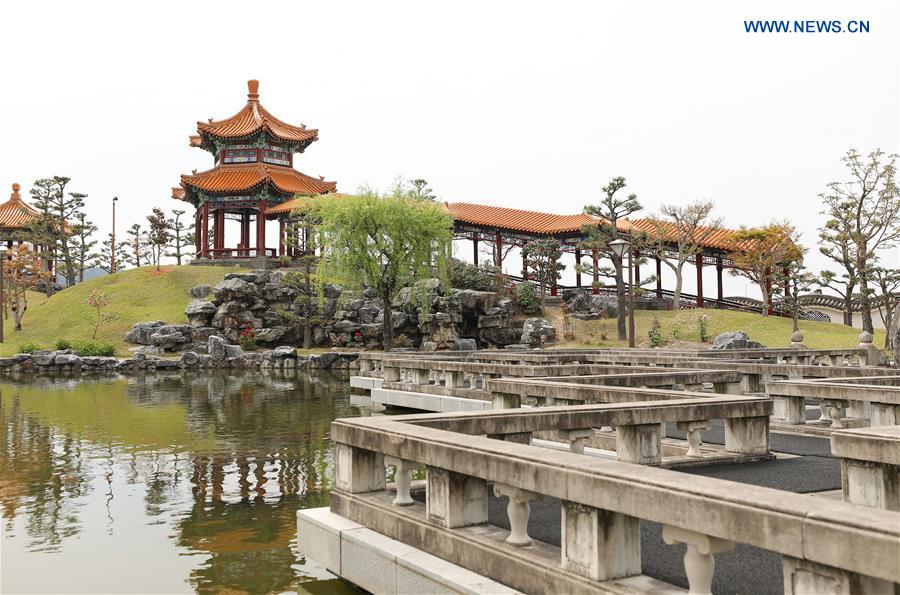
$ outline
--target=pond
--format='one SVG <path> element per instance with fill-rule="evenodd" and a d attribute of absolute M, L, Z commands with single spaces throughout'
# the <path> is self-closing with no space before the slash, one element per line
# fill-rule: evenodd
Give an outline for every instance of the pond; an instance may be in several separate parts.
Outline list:
<path fill-rule="evenodd" d="M 320 374 L 313 376 L 236 375 L 224 376 L 177 374 L 83 380 L 36 378 L 29 382 L 0 381 L 0 506 L 2 510 L 0 589 L 3 593 L 36 592 L 180 593 L 185 592 L 277 593 L 287 591 L 350 592 L 324 569 L 296 552 L 296 510 L 327 505 L 334 468 L 328 426 L 334 418 L 361 415 L 351 403 L 347 376 Z"/>

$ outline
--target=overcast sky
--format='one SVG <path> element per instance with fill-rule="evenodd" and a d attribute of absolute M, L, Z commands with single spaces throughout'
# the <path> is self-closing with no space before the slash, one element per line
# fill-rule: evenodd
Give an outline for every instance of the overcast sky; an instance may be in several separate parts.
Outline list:
<path fill-rule="evenodd" d="M 818 196 L 828 182 L 845 177 L 840 158 L 847 148 L 899 150 L 898 4 L 893 0 L 868 1 L 638 2 L 369 2 L 359 3 L 217 2 L 94 3 L 80 2 L 14 2 L 0 6 L 3 91 L 0 95 L 0 182 L 4 196 L 16 180 L 28 190 L 35 179 L 56 174 L 72 177 L 71 189 L 88 193 L 88 215 L 108 234 L 110 198 L 119 195 L 119 233 L 157 206 L 184 207 L 169 197 L 181 174 L 212 166 L 210 154 L 186 145 L 199 120 L 229 117 L 245 104 L 247 78 L 259 78 L 262 104 L 283 120 L 320 129 L 320 139 L 294 161 L 298 170 L 337 181 L 339 190 L 353 191 L 362 183 L 385 189 L 395 176 L 425 177 L 441 199 L 574 214 L 596 199 L 608 178 L 622 174 L 650 213 L 663 204 L 711 198 L 729 226 L 763 224 L 775 217 L 788 217 L 802 230 L 814 270 L 822 266 L 814 245 L 821 220 Z M 857 19 L 871 22 L 869 34 L 747 34 L 745 19 Z M 728 294 L 755 294 L 743 281 L 731 280 Z M 708 271 L 706 292 L 714 296 L 714 271 Z"/>

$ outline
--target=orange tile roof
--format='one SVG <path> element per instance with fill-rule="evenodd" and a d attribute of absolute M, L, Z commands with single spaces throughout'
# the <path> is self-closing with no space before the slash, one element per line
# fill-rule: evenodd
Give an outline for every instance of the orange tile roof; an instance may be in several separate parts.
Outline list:
<path fill-rule="evenodd" d="M 181 175 L 182 186 L 208 192 L 222 193 L 246 191 L 267 182 L 282 192 L 290 194 L 315 195 L 336 191 L 336 182 L 310 177 L 288 167 L 257 163 L 234 165 L 221 165 L 209 170 L 191 175 Z M 173 188 L 173 197 L 178 197 Z"/>
<path fill-rule="evenodd" d="M 310 143 L 318 139 L 318 129 L 306 129 L 305 125 L 299 127 L 288 124 L 277 118 L 260 105 L 258 91 L 258 81 L 252 80 L 247 82 L 249 91 L 247 104 L 235 115 L 223 120 L 204 122 L 198 122 L 198 132 L 202 135 L 206 134 L 223 139 L 236 139 L 249 136 L 263 129 L 276 138 L 292 142 Z M 202 139 L 192 136 L 189 143 L 193 146 L 202 146 Z"/>
<path fill-rule="evenodd" d="M 735 231 L 731 229 L 721 228 L 713 231 L 699 243 L 703 246 L 701 247 L 716 249 L 727 250 L 731 250 L 738 246 L 735 243 Z M 652 219 L 635 219 L 630 221 L 635 229 L 653 236 L 660 230 L 664 232 L 663 239 L 668 241 L 677 242 L 678 239 L 674 225 L 668 225 L 664 222 L 658 226 Z M 743 248 L 749 245 L 745 242 Z"/>
<path fill-rule="evenodd" d="M 0 228 L 12 229 L 13 228 L 21 228 L 25 226 L 30 222 L 41 216 L 40 212 L 23 201 L 20 192 L 20 186 L 17 182 L 12 185 L 12 191 L 10 199 L 0 205 Z"/>
<path fill-rule="evenodd" d="M 448 203 L 446 207 L 455 220 L 471 224 L 536 234 L 547 235 L 576 232 L 584 225 L 598 225 L 604 220 L 584 213 L 569 215 L 562 215 L 467 203 Z M 616 227 L 621 231 L 628 231 L 629 225 L 627 221 L 619 220 Z"/>

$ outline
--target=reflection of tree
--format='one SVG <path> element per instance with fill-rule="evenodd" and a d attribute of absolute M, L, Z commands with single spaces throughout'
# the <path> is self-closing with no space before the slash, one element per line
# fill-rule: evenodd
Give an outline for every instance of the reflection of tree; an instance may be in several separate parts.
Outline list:
<path fill-rule="evenodd" d="M 178 518 L 176 543 L 193 551 L 209 552 L 209 558 L 190 579 L 200 591 L 235 589 L 253 592 L 294 589 L 298 560 L 290 545 L 296 533 L 295 513 L 298 508 L 327 505 L 333 462 L 328 431 L 333 418 L 355 415 L 347 396 L 346 377 L 272 373 L 211 376 L 207 374 L 148 375 L 116 380 L 85 381 L 40 379 L 30 384 L 3 384 L 0 401 L 0 503 L 5 518 L 25 517 L 28 534 L 41 547 L 58 547 L 62 539 L 79 531 L 76 499 L 88 493 L 90 475 L 106 476 L 109 489 L 101 488 L 94 497 L 108 502 L 114 491 L 143 489 L 145 513 L 151 519 L 173 515 Z M 82 444 L 98 457 L 79 452 Z M 123 519 L 110 519 L 109 530 Z M 4 401 L 4 393 L 16 395 Z"/>
<path fill-rule="evenodd" d="M 83 470 L 79 441 L 70 435 L 57 433 L 55 429 L 42 424 L 34 416 L 22 413 L 17 396 L 10 398 L 0 391 L 0 461 L 0 503 L 4 516 L 10 524 L 17 514 L 26 514 L 26 532 L 40 549 L 56 549 L 64 538 L 79 532 L 79 522 L 76 514 L 77 498 L 88 494 L 90 489 L 89 478 Z"/>

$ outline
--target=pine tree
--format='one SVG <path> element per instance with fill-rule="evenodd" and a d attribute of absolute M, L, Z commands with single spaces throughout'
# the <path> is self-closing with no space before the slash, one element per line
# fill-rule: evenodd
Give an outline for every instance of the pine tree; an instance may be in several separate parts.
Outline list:
<path fill-rule="evenodd" d="M 60 257 L 64 266 L 64 273 L 68 287 L 74 285 L 77 278 L 77 266 L 72 254 L 71 235 L 72 231 L 70 222 L 74 222 L 83 208 L 86 194 L 71 192 L 66 193 L 66 187 L 70 181 L 69 177 L 55 176 L 51 178 L 40 179 L 35 182 L 31 190 L 33 206 L 42 214 L 29 225 L 29 236 L 33 244 L 46 246 L 56 258 Z"/>
<path fill-rule="evenodd" d="M 112 269 L 113 258 L 112 251 L 112 234 L 108 234 L 108 238 L 101 243 L 101 248 L 94 256 L 94 260 L 92 266 L 99 268 L 111 275 L 114 271 Z M 116 242 L 115 255 L 116 253 L 115 264 L 116 271 L 124 269 L 125 267 L 124 262 L 128 262 L 127 255 L 127 251 L 129 247 L 129 243 L 124 241 Z"/>
<path fill-rule="evenodd" d="M 171 239 L 169 231 L 169 222 L 161 208 L 155 207 L 150 215 L 146 217 L 149 227 L 146 236 L 150 254 L 153 263 L 159 272 L 164 249 L 168 246 Z"/>
<path fill-rule="evenodd" d="M 149 247 L 147 237 L 147 233 L 143 231 L 140 224 L 135 223 L 126 232 L 128 239 L 124 242 L 125 248 L 122 254 L 124 261 L 133 266 L 138 267 L 151 264 Z"/>
<path fill-rule="evenodd" d="M 97 244 L 97 240 L 92 239 L 93 235 L 98 229 L 96 225 L 86 219 L 86 214 L 81 212 L 76 215 L 76 223 L 71 226 L 70 237 L 72 258 L 76 268 L 77 274 L 77 282 L 83 282 L 85 269 L 96 256 L 92 251 Z"/>
<path fill-rule="evenodd" d="M 179 218 L 186 212 L 182 210 L 173 209 L 173 217 L 167 220 L 167 226 L 170 236 L 170 244 L 167 246 L 173 250 L 164 255 L 175 258 L 178 265 L 182 265 L 182 259 L 187 256 L 185 248 L 193 244 L 195 240 L 195 235 L 189 229 Z"/>

